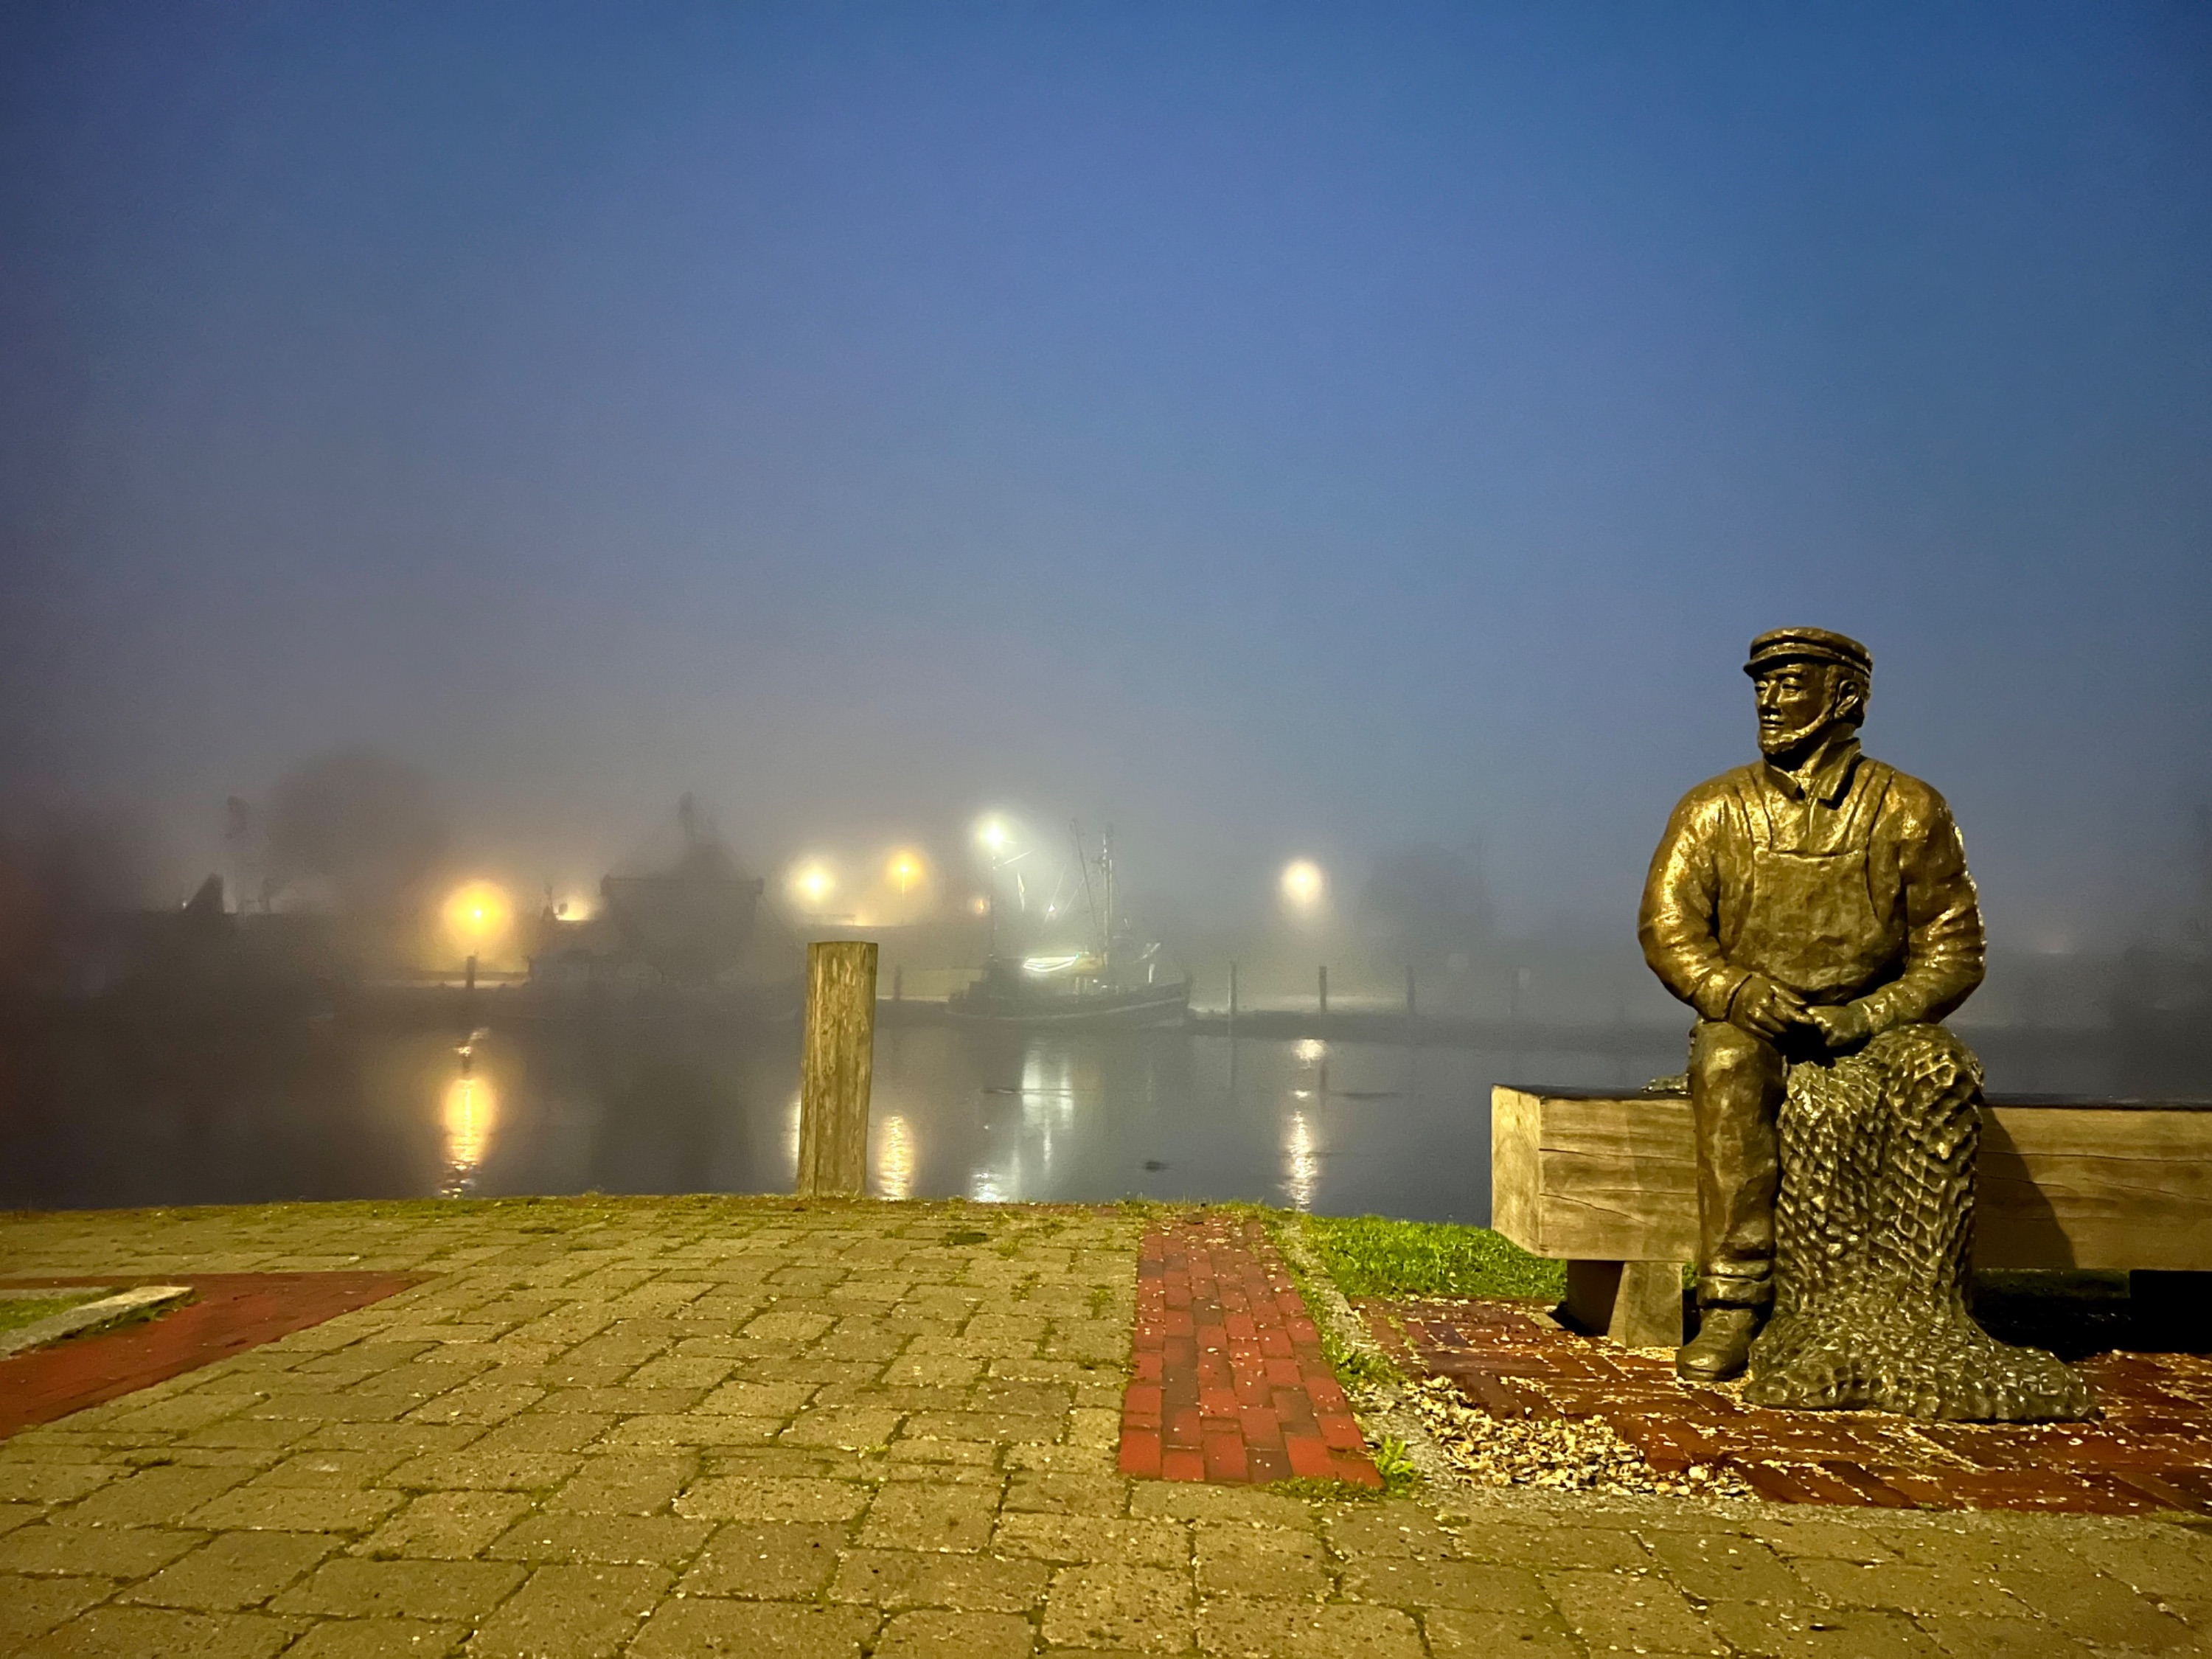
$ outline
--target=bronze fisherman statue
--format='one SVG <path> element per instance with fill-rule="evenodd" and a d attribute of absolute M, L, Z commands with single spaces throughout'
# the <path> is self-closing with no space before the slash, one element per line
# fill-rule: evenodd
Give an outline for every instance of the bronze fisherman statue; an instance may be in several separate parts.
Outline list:
<path fill-rule="evenodd" d="M 1939 1024 L 1982 981 L 1984 930 L 1959 831 L 1942 798 L 1929 786 L 1862 753 L 1857 737 L 1870 694 L 1871 654 L 1859 641 L 1828 630 L 1795 627 L 1759 635 L 1745 665 L 1755 685 L 1760 759 L 1699 785 L 1677 805 L 1651 864 L 1638 924 L 1645 958 L 1669 990 L 1697 1012 L 1687 1073 L 1698 1153 L 1698 1334 L 1678 1352 L 1677 1371 L 1688 1381 L 1717 1381 L 1751 1369 L 1747 1396 L 1771 1405 L 1871 1406 L 1928 1416 L 2025 1418 L 2078 1416 L 2089 1408 L 2086 1387 L 2047 1354 L 1997 1345 L 1973 1325 L 1965 1304 L 1981 1077 L 1973 1054 Z"/>

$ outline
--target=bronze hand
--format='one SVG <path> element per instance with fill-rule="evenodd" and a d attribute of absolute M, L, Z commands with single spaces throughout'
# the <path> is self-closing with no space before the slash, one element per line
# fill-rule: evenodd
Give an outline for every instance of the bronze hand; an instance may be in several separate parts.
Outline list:
<path fill-rule="evenodd" d="M 1729 1006 L 1729 1021 L 1769 1040 L 1778 1039 L 1787 1030 L 1808 1024 L 1808 1006 L 1797 993 L 1755 971 L 1747 977 Z"/>

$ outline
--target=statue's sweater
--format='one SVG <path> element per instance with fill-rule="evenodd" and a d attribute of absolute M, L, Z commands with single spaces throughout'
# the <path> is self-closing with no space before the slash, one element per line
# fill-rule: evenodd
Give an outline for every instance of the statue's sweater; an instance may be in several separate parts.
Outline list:
<path fill-rule="evenodd" d="M 1639 916 L 1639 935 L 1648 963 L 1669 989 L 1707 1019 L 1723 1020 L 1750 975 L 1759 973 L 1820 1004 L 1863 1003 L 1873 1030 L 1942 1018 L 1967 997 L 1984 977 L 1984 934 L 1959 832 L 1944 799 L 1927 784 L 1863 756 L 1851 741 L 1801 777 L 1764 761 L 1725 773 L 1692 789 L 1675 808 L 1651 863 Z"/>

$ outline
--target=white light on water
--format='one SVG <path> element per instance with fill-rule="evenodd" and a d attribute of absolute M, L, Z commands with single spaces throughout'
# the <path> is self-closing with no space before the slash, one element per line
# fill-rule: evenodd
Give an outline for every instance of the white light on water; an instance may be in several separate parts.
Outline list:
<path fill-rule="evenodd" d="M 444 1097 L 442 1116 L 447 1178 L 444 1189 L 447 1195 L 461 1195 L 471 1191 L 496 1121 L 497 1104 L 495 1094 L 486 1079 L 470 1072 L 450 1081 Z"/>
<path fill-rule="evenodd" d="M 878 1125 L 876 1158 L 876 1186 L 878 1197 L 892 1201 L 910 1197 L 916 1164 L 916 1152 L 913 1133 L 904 1115 L 893 1114 L 885 1115 Z"/>
<path fill-rule="evenodd" d="M 1310 1210 L 1317 1190 L 1321 1170 L 1318 1143 L 1304 1112 L 1293 1110 L 1285 1127 L 1284 1143 L 1285 1172 L 1283 1188 L 1291 1206 L 1304 1212 Z"/>

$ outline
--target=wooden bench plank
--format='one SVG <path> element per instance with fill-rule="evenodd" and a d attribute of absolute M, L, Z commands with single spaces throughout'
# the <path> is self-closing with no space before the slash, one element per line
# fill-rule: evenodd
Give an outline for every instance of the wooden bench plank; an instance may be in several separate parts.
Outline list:
<path fill-rule="evenodd" d="M 2212 1270 L 2212 1107 L 2192 1102 L 2057 1102 L 1998 1097 L 1985 1108 L 1976 1265 L 1997 1267 Z M 1695 1150 L 1687 1099 L 1680 1096 L 1621 1096 L 1503 1086 L 1493 1090 L 1493 1227 L 1524 1249 L 1556 1260 L 1687 1261 L 1695 1255 Z"/>
<path fill-rule="evenodd" d="M 1975 1260 L 1981 1267 L 2212 1270 L 2212 1112 L 2181 1109 L 1997 1105 L 1984 1115 Z"/>

